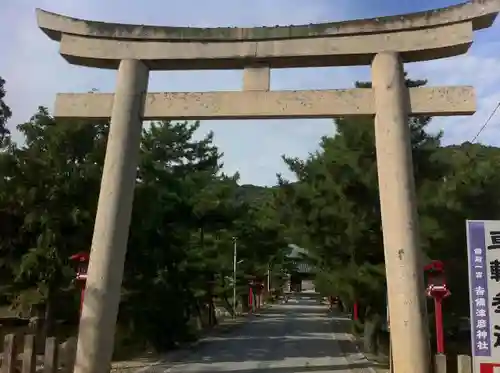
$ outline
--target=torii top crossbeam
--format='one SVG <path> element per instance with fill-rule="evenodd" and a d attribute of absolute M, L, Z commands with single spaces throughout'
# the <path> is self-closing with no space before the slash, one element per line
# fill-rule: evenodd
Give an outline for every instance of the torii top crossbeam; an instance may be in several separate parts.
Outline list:
<path fill-rule="evenodd" d="M 143 120 L 170 119 L 227 119 L 318 118 L 374 114 L 373 92 L 369 89 L 304 91 L 270 91 L 270 68 L 369 65 L 377 53 L 388 51 L 397 52 L 405 63 L 453 56 L 465 53 L 473 42 L 473 31 L 491 26 L 500 8 L 500 0 L 482 0 L 431 11 L 395 16 L 331 23 L 291 26 L 244 28 L 201 28 L 131 25 L 82 20 L 37 10 L 38 26 L 52 39 L 60 43 L 60 53 L 71 64 L 98 68 L 117 69 L 121 60 L 140 60 L 150 70 L 235 69 L 244 69 L 243 92 L 201 92 L 147 93 Z M 466 115 L 475 113 L 475 95 L 472 87 L 424 87 L 410 89 L 411 113 L 415 115 Z M 113 94 L 59 94 L 56 100 L 54 116 L 61 117 L 109 118 L 113 101 Z"/>
<path fill-rule="evenodd" d="M 234 69 L 248 67 L 248 63 L 263 64 L 272 68 L 369 65 L 375 53 L 387 50 L 400 52 L 404 63 L 454 56 L 465 53 L 473 41 L 473 31 L 491 26 L 500 8 L 500 0 L 478 0 L 435 10 L 394 16 L 330 23 L 268 27 L 243 28 L 233 27 L 209 28 L 157 26 L 109 23 L 77 19 L 37 9 L 38 25 L 51 39 L 61 42 L 60 52 L 70 63 L 84 66 L 115 69 L 122 59 L 140 59 L 145 62 L 150 70 Z"/>

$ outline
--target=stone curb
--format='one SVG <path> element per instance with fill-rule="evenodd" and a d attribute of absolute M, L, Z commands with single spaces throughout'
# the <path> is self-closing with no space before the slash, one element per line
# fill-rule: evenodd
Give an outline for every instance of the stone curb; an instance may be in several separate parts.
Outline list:
<path fill-rule="evenodd" d="M 354 365 L 353 369 L 357 372 L 362 373 L 377 373 L 377 370 L 375 368 L 371 367 L 356 368 L 356 364 L 363 363 L 374 363 L 369 359 L 368 359 L 366 355 L 360 351 L 358 346 L 356 337 L 354 335 L 346 333 L 345 335 L 347 339 L 351 341 L 356 347 L 357 353 L 353 354 L 346 354 L 345 356 L 349 363 Z"/>
<path fill-rule="evenodd" d="M 352 372 L 361 373 L 378 373 L 376 369 L 372 367 L 357 367 L 357 365 L 362 364 L 368 364 L 373 363 L 359 348 L 358 341 L 354 335 L 350 333 L 338 333 L 343 335 L 346 340 L 350 341 L 353 345 L 355 347 L 356 353 L 347 353 L 343 351 L 345 357 L 349 364 L 354 366 L 351 368 Z M 339 324 L 338 321 L 332 320 L 335 323 Z"/>

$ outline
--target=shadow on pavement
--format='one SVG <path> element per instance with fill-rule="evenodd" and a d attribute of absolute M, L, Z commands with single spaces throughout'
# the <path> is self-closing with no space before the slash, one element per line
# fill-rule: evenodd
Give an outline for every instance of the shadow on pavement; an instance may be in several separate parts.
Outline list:
<path fill-rule="evenodd" d="M 275 306 L 259 315 L 253 316 L 248 323 L 226 334 L 206 339 L 197 346 L 196 350 L 187 356 L 177 361 L 186 364 L 234 363 L 253 361 L 276 361 L 289 359 L 301 359 L 305 361 L 314 359 L 335 358 L 342 358 L 346 354 L 354 354 L 358 352 L 356 347 L 341 331 L 337 330 L 339 322 L 348 320 L 344 318 L 336 317 L 336 322 L 332 322 L 333 316 L 327 314 L 325 306 L 317 305 L 288 304 L 283 306 Z M 299 369 L 303 371 L 333 370 L 334 366 L 336 370 L 347 369 L 341 365 L 335 365 L 331 367 L 317 366 Z M 275 372 L 280 372 L 280 368 L 268 368 Z M 246 373 L 245 369 L 236 371 Z M 290 367 L 285 369 L 290 372 Z"/>
<path fill-rule="evenodd" d="M 367 363 L 366 364 L 332 365 L 317 366 L 307 367 L 284 367 L 272 368 L 236 370 L 230 370 L 239 373 L 297 373 L 316 372 L 320 372 L 322 373 L 339 371 L 350 372 L 354 369 L 359 369 L 368 368 L 372 366 Z M 216 369 L 212 370 L 208 369 L 204 369 L 199 373 L 219 373 L 222 371 L 220 369 Z"/>
<path fill-rule="evenodd" d="M 326 306 L 313 297 L 299 297 L 291 298 L 287 304 L 279 304 L 250 317 L 247 322 L 227 332 L 205 338 L 194 349 L 183 354 L 176 359 L 157 363 L 149 368 L 146 372 L 177 373 L 201 372 L 206 373 L 224 372 L 247 373 L 266 372 L 270 373 L 345 372 L 363 371 L 374 366 L 362 356 L 346 331 L 350 320 L 335 313 L 329 313 Z"/>

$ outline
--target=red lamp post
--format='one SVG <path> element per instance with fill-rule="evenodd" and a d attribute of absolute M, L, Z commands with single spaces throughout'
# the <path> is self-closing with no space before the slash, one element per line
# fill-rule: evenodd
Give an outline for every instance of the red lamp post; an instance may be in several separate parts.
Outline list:
<path fill-rule="evenodd" d="M 69 258 L 71 260 L 77 263 L 76 268 L 76 275 L 75 279 L 77 283 L 81 290 L 80 309 L 80 316 L 81 316 L 83 305 L 85 288 L 86 284 L 87 274 L 89 259 L 89 254 L 85 252 L 82 252 L 75 254 Z"/>
<path fill-rule="evenodd" d="M 427 276 L 427 281 L 426 296 L 434 298 L 435 314 L 436 335 L 437 351 L 438 354 L 444 354 L 444 337 L 443 326 L 442 303 L 443 299 L 447 298 L 451 293 L 448 288 L 446 282 L 443 263 L 436 260 L 425 266 L 424 270 Z"/>
<path fill-rule="evenodd" d="M 254 280 L 252 279 L 250 279 L 248 283 L 249 288 L 248 299 L 248 304 L 250 313 L 252 313 L 254 310 L 254 293 L 253 289 L 254 285 Z"/>
<path fill-rule="evenodd" d="M 251 276 L 248 280 L 249 289 L 248 302 L 249 307 L 251 312 L 257 311 L 260 307 L 262 292 L 264 286 L 261 280 L 255 276 Z"/>

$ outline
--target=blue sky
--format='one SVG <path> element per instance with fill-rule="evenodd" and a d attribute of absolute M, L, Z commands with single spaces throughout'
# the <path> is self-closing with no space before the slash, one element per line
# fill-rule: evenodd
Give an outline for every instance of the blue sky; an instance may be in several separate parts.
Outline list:
<path fill-rule="evenodd" d="M 313 23 L 398 14 L 451 5 L 458 2 L 449 0 L 243 0 L 185 0 L 179 1 L 149 0 L 0 0 L 0 35 L 10 36 L 1 38 L 0 76 L 7 80 L 7 102 L 15 113 L 9 124 L 11 128 L 29 118 L 40 104 L 52 108 L 56 92 L 85 92 L 94 88 L 106 92 L 113 92 L 115 72 L 71 66 L 59 56 L 57 43 L 51 41 L 37 28 L 34 10 L 37 7 L 79 18 L 129 23 L 211 27 L 222 26 L 248 26 Z M 242 183 L 273 185 L 278 171 L 287 174 L 280 156 L 284 154 L 303 157 L 316 149 L 321 136 L 335 133 L 332 120 L 279 120 L 253 121 L 203 121 L 199 136 L 214 130 L 216 143 L 223 152 L 226 173 L 240 172 Z M 467 55 L 449 59 L 406 65 L 411 77 L 429 79 L 429 85 L 475 85 L 478 96 L 478 111 L 473 117 L 456 117 L 435 119 L 430 127 L 434 130 L 444 129 L 446 143 L 458 143 L 472 139 L 500 99 L 500 19 L 492 28 L 476 33 L 475 43 Z M 351 87 L 354 80 L 369 80 L 369 67 L 350 68 L 289 69 L 272 71 L 271 89 L 326 89 Z M 151 74 L 149 89 L 153 91 L 203 91 L 240 89 L 242 82 L 242 71 L 203 72 L 155 72 Z M 477 141 L 500 146 L 500 115 L 497 115 Z"/>

